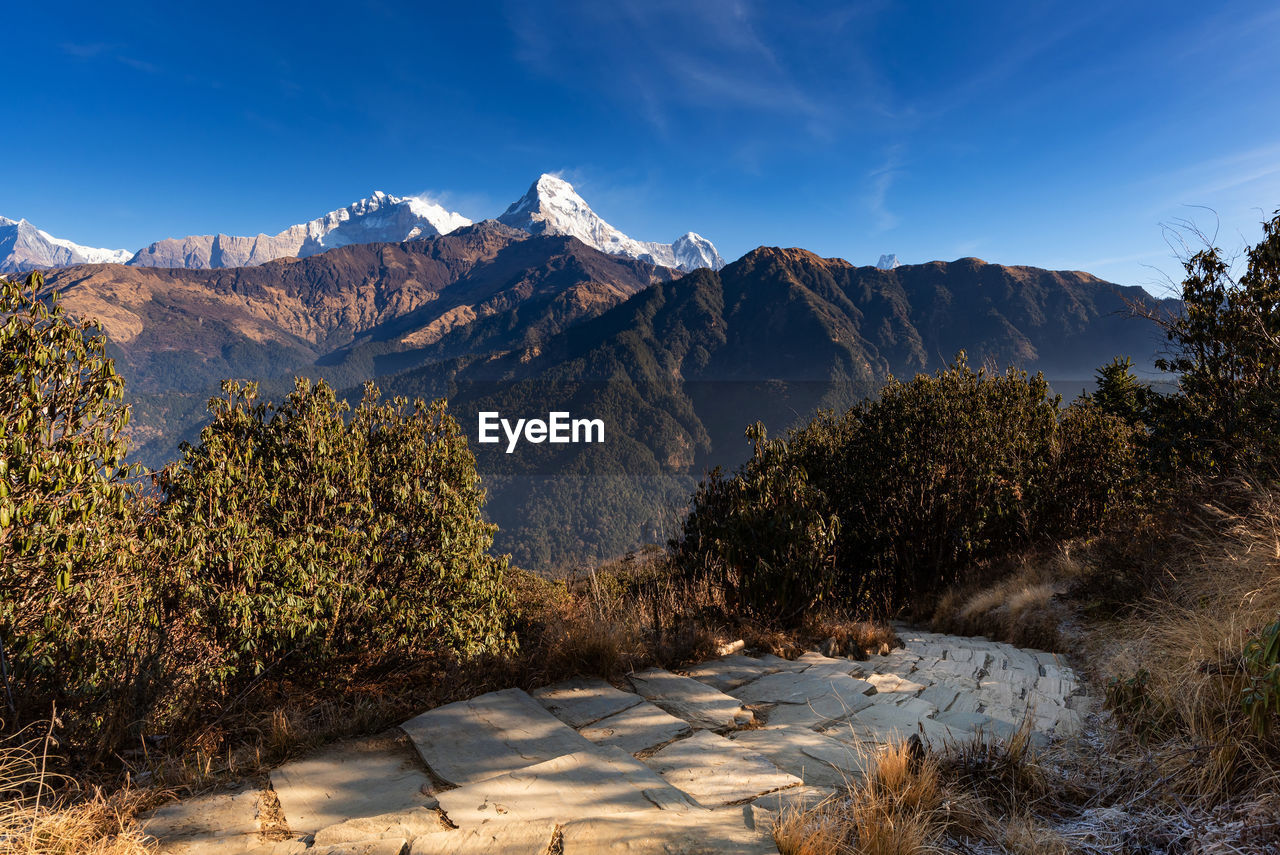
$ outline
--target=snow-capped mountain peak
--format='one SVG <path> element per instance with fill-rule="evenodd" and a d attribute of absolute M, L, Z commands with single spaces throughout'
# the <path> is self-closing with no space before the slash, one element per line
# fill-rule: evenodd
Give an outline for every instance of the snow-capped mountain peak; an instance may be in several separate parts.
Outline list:
<path fill-rule="evenodd" d="M 117 250 L 84 246 L 65 239 L 55 237 L 29 223 L 25 218 L 14 220 L 0 216 L 0 273 L 11 273 L 89 263 L 125 263 L 133 254 L 127 250 Z"/>
<path fill-rule="evenodd" d="M 880 269 L 885 270 L 891 270 L 901 266 L 896 254 L 882 254 L 876 266 Z"/>
<path fill-rule="evenodd" d="M 534 182 L 526 193 L 497 218 L 499 222 L 534 234 L 569 235 L 603 252 L 631 257 L 668 267 L 691 271 L 699 267 L 721 268 L 725 264 L 712 243 L 691 231 L 671 244 L 632 239 L 599 217 L 565 179 L 549 174 L 543 174 Z"/>
<path fill-rule="evenodd" d="M 307 257 L 336 247 L 375 242 L 401 242 L 444 234 L 471 223 L 469 219 L 423 197 L 399 197 L 375 190 L 370 196 L 305 223 L 294 225 L 275 235 L 260 234 L 253 237 L 220 234 L 173 238 L 153 243 L 133 256 L 129 263 L 136 266 L 205 268 L 259 265 L 281 257 Z"/>

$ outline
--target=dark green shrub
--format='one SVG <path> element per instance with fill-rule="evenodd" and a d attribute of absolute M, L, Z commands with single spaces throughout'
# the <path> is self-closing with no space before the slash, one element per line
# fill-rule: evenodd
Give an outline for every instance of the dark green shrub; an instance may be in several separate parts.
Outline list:
<path fill-rule="evenodd" d="M 953 366 L 932 376 L 920 375 L 908 382 L 891 381 L 876 398 L 856 406 L 850 416 L 851 433 L 837 453 L 840 464 L 834 475 L 844 500 L 836 511 L 843 525 L 839 556 L 850 583 L 867 587 L 896 603 L 927 595 L 954 581 L 959 571 L 973 561 L 1007 554 L 1024 546 L 1034 534 L 1035 518 L 1051 473 L 1053 443 L 1057 426 L 1057 400 L 1050 397 L 1044 377 L 1011 370 L 995 376 L 970 369 L 962 353 Z"/>
<path fill-rule="evenodd" d="M 1040 498 L 1039 525 L 1044 537 L 1062 538 L 1088 534 L 1113 513 L 1122 509 L 1133 509 L 1142 484 L 1142 446 L 1145 436 L 1140 425 L 1131 424 L 1125 416 L 1109 413 L 1089 399 L 1075 401 L 1060 414 L 1052 467 L 1047 489 Z"/>
<path fill-rule="evenodd" d="M 343 419 L 347 408 L 327 385 L 301 380 L 278 407 L 257 401 L 255 385 L 224 384 L 227 397 L 211 402 L 212 419 L 197 444 L 184 446 L 182 460 L 158 476 L 163 498 L 150 530 L 170 577 L 170 614 L 185 627 L 192 678 L 219 692 L 270 669 L 315 672 L 340 653 L 359 652 L 378 655 L 399 651 L 471 653 L 504 645 L 507 595 L 501 581 L 506 561 L 486 554 L 494 530 L 479 518 L 483 496 L 465 438 L 442 404 L 379 403 L 372 387 L 350 421 Z"/>
<path fill-rule="evenodd" d="M 680 540 L 675 544 L 677 561 L 691 574 L 706 577 L 722 587 L 731 608 L 740 613 L 783 624 L 796 623 L 806 610 L 834 594 L 834 552 L 838 525 L 822 492 L 810 484 L 804 469 L 793 460 L 785 441 L 768 440 L 759 423 L 747 431 L 755 446 L 754 456 L 731 478 L 725 478 L 718 469 L 699 485 Z"/>
<path fill-rule="evenodd" d="M 1092 405 L 1080 404 L 1062 412 L 1042 376 L 1011 370 L 995 376 L 970 369 L 962 353 L 956 363 L 935 375 L 888 383 L 877 398 L 862 402 L 843 415 L 823 414 L 783 442 L 757 443 L 757 455 L 731 478 L 712 477 L 696 494 L 681 537 L 674 545 L 677 563 L 690 573 L 718 567 L 730 592 L 752 591 L 755 598 L 784 597 L 791 610 L 835 596 L 841 605 L 871 612 L 929 600 L 974 563 L 1014 555 L 1035 541 L 1084 533 L 1096 528 L 1109 509 L 1128 498 L 1134 468 L 1133 427 Z"/>

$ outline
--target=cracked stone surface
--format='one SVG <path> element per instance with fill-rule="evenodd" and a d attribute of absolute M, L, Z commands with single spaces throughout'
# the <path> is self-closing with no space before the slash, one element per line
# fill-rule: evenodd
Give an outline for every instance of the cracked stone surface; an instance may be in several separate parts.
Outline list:
<path fill-rule="evenodd" d="M 774 815 L 752 805 L 712 810 L 624 814 L 581 820 L 567 824 L 563 830 L 563 855 L 592 855 L 596 853 L 614 853 L 668 855 L 777 855 L 771 832 Z"/>
<path fill-rule="evenodd" d="M 803 784 L 803 779 L 783 771 L 764 756 L 741 744 L 707 731 L 699 731 L 689 738 L 677 741 L 654 753 L 645 762 L 667 781 L 692 797 L 704 807 L 714 807 L 744 801 L 769 792 Z"/>
<path fill-rule="evenodd" d="M 712 660 L 687 670 L 687 676 L 704 683 L 719 691 L 728 693 L 732 689 L 779 670 L 779 667 L 745 655 L 730 655 L 717 660 Z"/>
<path fill-rule="evenodd" d="M 823 788 L 841 787 L 859 779 L 866 770 L 869 760 L 869 754 L 843 742 L 803 727 L 783 727 L 785 728 L 742 731 L 731 735 L 734 742 L 766 757 L 779 768 L 801 779 L 807 785 Z"/>
<path fill-rule="evenodd" d="M 306 849 L 306 844 L 297 839 L 274 841 L 263 838 L 260 834 L 259 814 L 263 793 L 255 788 L 232 793 L 207 794 L 164 805 L 151 813 L 142 823 L 145 834 L 157 844 L 157 852 L 167 855 L 294 855 Z"/>
<path fill-rule="evenodd" d="M 515 821 L 488 823 L 476 828 L 455 830 L 430 834 L 414 839 L 409 855 L 547 855 L 551 847 L 557 823 L 543 820 L 530 822 Z"/>
<path fill-rule="evenodd" d="M 934 748 L 984 735 L 1006 739 L 1026 720 L 1035 745 L 1077 731 L 1093 702 L 1082 694 L 1081 682 L 1061 657 L 983 639 L 948 636 L 899 626 L 903 647 L 861 662 L 810 652 L 792 660 L 742 651 L 742 645 L 726 645 L 727 655 L 689 668 L 683 675 L 655 668 L 629 676 L 634 693 L 594 679 L 573 679 L 528 693 L 515 689 L 493 692 L 427 712 L 401 725 L 405 735 L 343 742 L 270 772 L 291 839 L 276 842 L 262 837 L 259 814 L 265 793 L 255 789 L 201 796 L 165 806 L 151 814 L 146 827 L 163 855 L 506 855 L 609 853 L 707 854 L 776 852 L 769 829 L 777 812 L 820 801 L 860 775 L 884 746 L 917 733 Z"/>
<path fill-rule="evenodd" d="M 574 679 L 536 690 L 530 694 L 551 713 L 572 727 L 579 728 L 614 715 L 640 703 L 641 699 L 636 694 L 620 691 L 604 680 L 594 679 Z"/>
<path fill-rule="evenodd" d="M 693 729 L 688 722 L 671 715 L 653 704 L 641 700 L 638 704 L 610 717 L 582 729 L 580 733 L 594 743 L 619 749 L 633 755 L 652 749 L 678 738 L 689 735 Z"/>
<path fill-rule="evenodd" d="M 442 809 L 451 822 L 462 827 L 471 827 L 490 820 L 551 820 L 561 823 L 603 814 L 622 813 L 648 809 L 686 809 L 691 806 L 685 794 L 670 785 L 642 763 L 618 750 L 592 746 L 592 750 L 563 756 L 473 784 L 442 792 L 439 797 Z"/>
<path fill-rule="evenodd" d="M 424 808 L 415 808 L 408 810 L 346 820 L 320 829 L 314 836 L 314 846 L 324 846 L 346 844 L 385 838 L 411 840 L 423 835 L 447 829 L 438 811 Z"/>

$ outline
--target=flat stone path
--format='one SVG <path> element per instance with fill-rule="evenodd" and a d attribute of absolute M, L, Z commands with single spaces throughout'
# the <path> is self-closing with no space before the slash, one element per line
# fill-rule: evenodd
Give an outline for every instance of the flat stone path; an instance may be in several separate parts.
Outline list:
<path fill-rule="evenodd" d="M 903 647 L 864 662 L 809 652 L 794 660 L 734 653 L 676 674 L 657 668 L 633 674 L 625 690 L 596 679 L 576 679 L 528 693 L 511 688 L 430 710 L 385 735 L 333 745 L 271 771 L 271 790 L 204 795 L 158 809 L 145 827 L 163 852 L 175 855 L 528 855 L 776 853 L 770 829 L 779 809 L 815 802 L 866 772 L 880 748 L 916 734 L 935 749 L 983 734 L 1005 737 L 1029 717 L 1037 743 L 1073 733 L 1081 724 L 1081 687 L 1072 670 L 1053 655 L 978 638 L 947 636 L 899 626 Z"/>

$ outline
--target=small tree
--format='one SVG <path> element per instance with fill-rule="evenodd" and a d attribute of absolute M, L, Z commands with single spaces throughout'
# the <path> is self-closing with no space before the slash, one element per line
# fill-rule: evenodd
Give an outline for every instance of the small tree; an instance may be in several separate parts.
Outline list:
<path fill-rule="evenodd" d="M 8 721 L 48 715 L 53 701 L 73 718 L 85 699 L 90 723 L 100 730 L 111 716 L 103 700 L 127 673 L 127 654 L 143 641 L 137 625 L 146 612 L 135 601 L 145 595 L 126 574 L 116 573 L 131 560 L 133 548 L 125 519 L 133 492 L 126 463 L 129 410 L 123 401 L 124 385 L 107 355 L 99 324 L 66 317 L 56 293 L 45 295 L 42 275 L 33 272 L 23 284 L 0 278 L 0 591 L 0 640 L 10 677 L 0 702 L 9 709 Z"/>
<path fill-rule="evenodd" d="M 1103 413 L 1121 418 L 1127 424 L 1136 427 L 1150 423 L 1155 394 L 1147 384 L 1140 382 L 1132 370 L 1133 363 L 1130 357 L 1117 357 L 1096 371 L 1097 387 L 1093 393 L 1085 397 L 1096 405 Z"/>
<path fill-rule="evenodd" d="M 1186 276 L 1182 284 L 1183 311 L 1177 318 L 1163 323 L 1173 350 L 1170 356 L 1156 362 L 1161 369 L 1178 373 L 1183 406 L 1170 410 L 1161 431 L 1184 450 L 1184 458 L 1197 469 L 1218 472 L 1275 465 L 1280 459 L 1280 433 L 1277 428 L 1280 411 L 1280 211 L 1263 225 L 1263 240 L 1247 250 L 1246 272 L 1236 281 L 1221 251 L 1212 245 L 1194 254 L 1184 264 Z"/>

